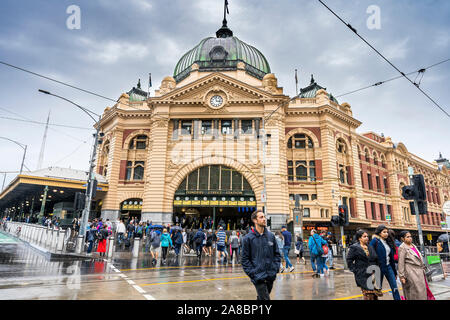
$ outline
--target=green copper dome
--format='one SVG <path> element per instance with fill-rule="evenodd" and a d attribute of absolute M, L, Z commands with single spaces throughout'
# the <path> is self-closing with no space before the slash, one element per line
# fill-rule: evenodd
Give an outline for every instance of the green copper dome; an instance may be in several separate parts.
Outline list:
<path fill-rule="evenodd" d="M 218 37 L 209 37 L 204 39 L 195 47 L 189 51 L 180 59 L 175 68 L 174 73 L 174 79 L 178 82 L 187 77 L 191 71 L 191 66 L 195 63 L 199 65 L 199 71 L 223 71 L 236 70 L 238 62 L 243 62 L 247 73 L 261 80 L 267 74 L 271 72 L 269 64 L 263 54 L 257 49 L 247 44 L 231 34 L 221 34 L 223 28 L 218 31 Z M 231 32 L 229 29 L 224 30 Z"/>

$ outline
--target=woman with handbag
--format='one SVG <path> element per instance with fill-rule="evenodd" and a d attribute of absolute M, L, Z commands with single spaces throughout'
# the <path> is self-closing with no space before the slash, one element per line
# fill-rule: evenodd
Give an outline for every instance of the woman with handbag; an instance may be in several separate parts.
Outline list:
<path fill-rule="evenodd" d="M 368 245 L 369 239 L 367 231 L 359 229 L 356 233 L 355 238 L 355 243 L 351 245 L 346 259 L 349 270 L 354 273 L 356 283 L 358 287 L 360 287 L 365 300 L 376 300 L 383 295 L 380 287 L 380 283 L 374 277 L 378 274 L 374 271 L 378 266 L 378 258 L 373 246 Z"/>
<path fill-rule="evenodd" d="M 412 242 L 412 238 L 410 232 L 406 231 L 402 231 L 400 234 L 402 242 L 398 250 L 399 259 L 398 264 L 398 272 L 400 280 L 403 285 L 403 290 L 406 300 L 435 300 L 435 299 L 429 288 L 425 273 L 426 267 L 423 262 L 422 257 L 417 248 Z"/>

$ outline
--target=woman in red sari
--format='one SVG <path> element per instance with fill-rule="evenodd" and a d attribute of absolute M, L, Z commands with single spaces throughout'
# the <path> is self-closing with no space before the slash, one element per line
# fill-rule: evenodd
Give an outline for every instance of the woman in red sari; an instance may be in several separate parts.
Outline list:
<path fill-rule="evenodd" d="M 107 225 L 103 225 L 103 227 L 98 233 L 98 245 L 97 252 L 100 253 L 100 256 L 105 256 L 106 250 L 106 243 L 108 236 L 108 234 Z"/>

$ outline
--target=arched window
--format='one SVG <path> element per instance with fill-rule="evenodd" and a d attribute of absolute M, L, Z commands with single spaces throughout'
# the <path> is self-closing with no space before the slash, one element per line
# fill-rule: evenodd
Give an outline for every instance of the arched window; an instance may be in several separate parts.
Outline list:
<path fill-rule="evenodd" d="M 338 139 L 336 144 L 337 152 L 339 153 L 346 154 L 347 152 L 347 146 L 344 140 L 342 139 Z"/>
<path fill-rule="evenodd" d="M 126 174 L 126 180 L 134 180 L 139 181 L 144 179 L 144 161 L 127 161 Z"/>
<path fill-rule="evenodd" d="M 374 164 L 377 165 L 378 165 L 378 158 L 376 152 L 373 153 Z"/>
<path fill-rule="evenodd" d="M 301 161 L 288 161 L 288 180 L 290 181 L 294 181 L 294 176 L 296 181 L 316 181 L 316 170 L 315 161 L 305 161 L 299 160 Z M 294 173 L 295 170 L 295 175 Z"/>
<path fill-rule="evenodd" d="M 365 149 L 365 160 L 366 162 L 370 162 L 370 157 L 368 149 Z"/>
<path fill-rule="evenodd" d="M 383 168 L 386 168 L 386 160 L 384 155 L 382 153 L 380 156 L 381 164 Z"/>
<path fill-rule="evenodd" d="M 131 140 L 129 144 L 129 149 L 133 149 L 140 150 L 146 149 L 147 145 L 147 141 L 148 137 L 145 135 L 138 135 Z"/>
<path fill-rule="evenodd" d="M 287 147 L 290 149 L 294 148 L 297 149 L 310 149 L 314 148 L 314 145 L 312 139 L 308 136 L 304 134 L 295 134 L 294 136 L 289 138 L 288 140 Z"/>

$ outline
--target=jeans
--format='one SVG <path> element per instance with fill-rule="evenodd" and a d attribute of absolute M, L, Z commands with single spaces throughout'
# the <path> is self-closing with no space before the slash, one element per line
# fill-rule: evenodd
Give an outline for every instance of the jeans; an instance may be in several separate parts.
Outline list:
<path fill-rule="evenodd" d="M 326 260 L 325 264 L 329 262 L 330 262 L 330 267 L 333 267 L 333 255 L 331 247 L 330 246 L 329 250 Z"/>
<path fill-rule="evenodd" d="M 131 239 L 134 232 L 133 231 L 129 231 L 127 235 L 127 239 Z"/>
<path fill-rule="evenodd" d="M 257 293 L 257 300 L 270 300 L 270 293 L 273 287 L 273 281 L 265 280 L 261 280 L 263 281 L 260 281 L 255 284 L 254 285 L 256 289 Z"/>
<path fill-rule="evenodd" d="M 288 256 L 290 248 L 289 246 L 284 246 L 283 248 L 284 258 L 286 262 L 286 268 L 291 267 L 293 266 L 290 261 Z"/>
<path fill-rule="evenodd" d="M 310 256 L 311 265 L 314 272 L 317 273 L 316 262 L 318 263 L 317 258 L 319 257 L 311 253 Z"/>
<path fill-rule="evenodd" d="M 123 241 L 123 238 L 124 234 L 122 233 L 118 233 L 118 243 L 120 246 Z"/>
<path fill-rule="evenodd" d="M 175 249 L 176 256 L 178 256 L 181 248 L 181 244 L 175 244 L 174 247 L 174 251 Z"/>
<path fill-rule="evenodd" d="M 322 274 L 324 273 L 323 268 L 324 270 L 324 265 L 325 261 L 323 257 L 318 255 L 311 254 L 311 263 L 313 271 L 318 274 Z M 316 266 L 317 263 L 317 268 Z"/>
<path fill-rule="evenodd" d="M 386 277 L 392 291 L 393 296 L 394 300 L 401 300 L 401 299 L 397 285 L 396 278 L 394 273 L 390 265 L 388 265 L 385 270 L 381 272 L 382 276 L 381 277 L 381 285 L 382 287 L 383 278 Z"/>
<path fill-rule="evenodd" d="M 91 240 L 87 242 L 89 242 L 89 245 L 87 250 L 87 253 L 91 253 L 93 246 L 93 240 Z"/>

